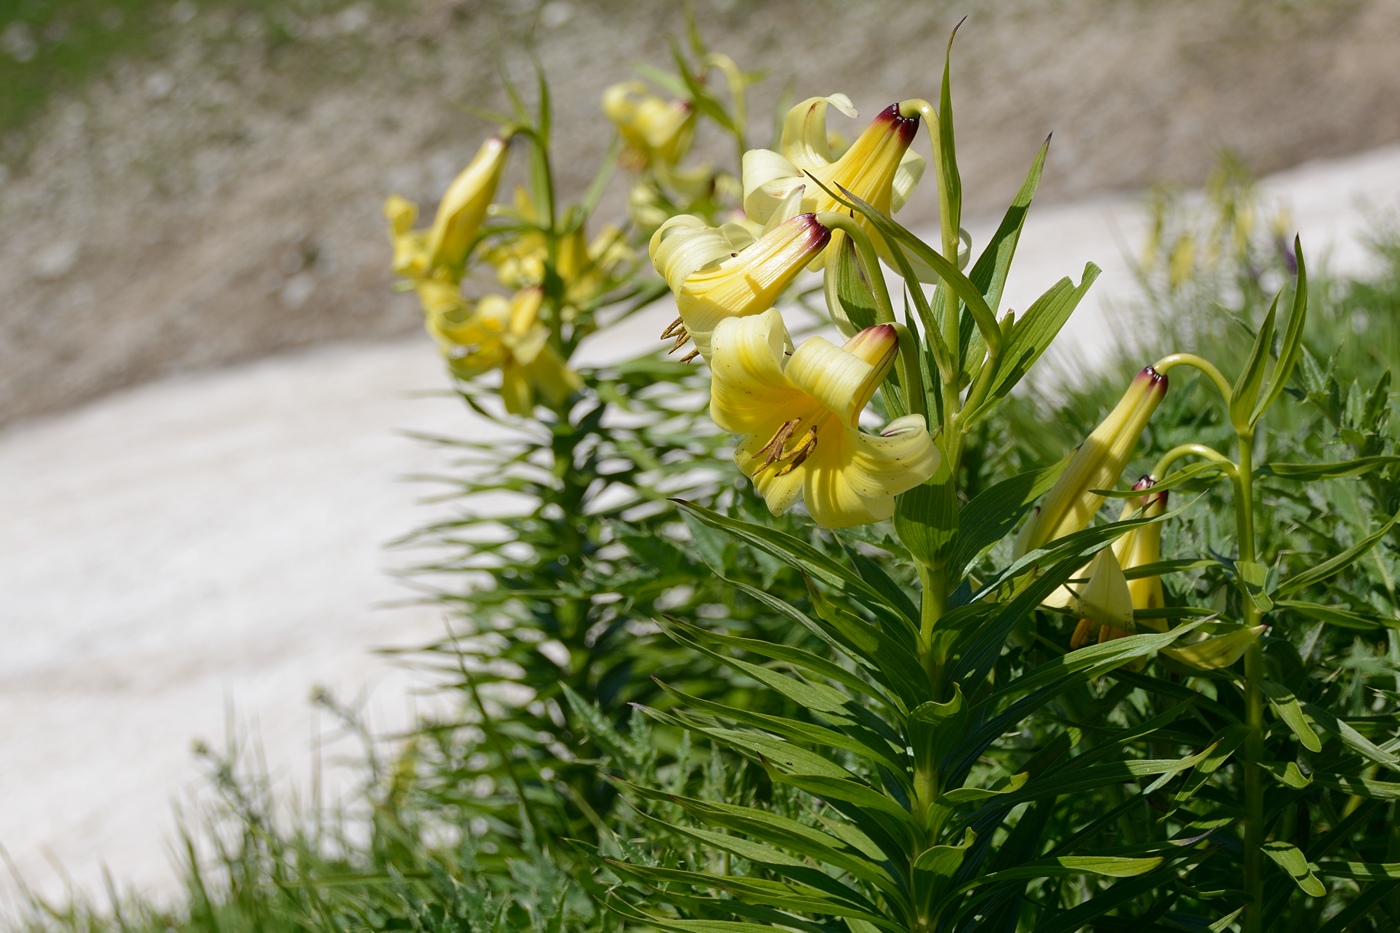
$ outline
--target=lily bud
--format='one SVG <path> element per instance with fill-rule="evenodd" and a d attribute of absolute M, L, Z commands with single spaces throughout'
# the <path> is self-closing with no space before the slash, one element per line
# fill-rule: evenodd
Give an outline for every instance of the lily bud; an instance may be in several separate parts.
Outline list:
<path fill-rule="evenodd" d="M 1087 644 L 1097 630 L 1099 644 L 1129 634 L 1136 630 L 1135 611 L 1159 609 L 1164 605 L 1164 595 L 1160 575 L 1126 580 L 1125 571 L 1159 561 L 1161 557 L 1161 522 L 1133 528 L 1118 538 L 1108 551 L 1102 552 L 1075 577 L 1089 579 L 1076 600 L 1067 586 L 1057 590 L 1055 596 L 1069 592 L 1072 598 L 1056 602 L 1047 598 L 1046 605 L 1075 605 L 1083 616 L 1071 639 L 1071 647 L 1077 648 Z M 1128 499 L 1118 521 L 1138 517 L 1152 518 L 1163 514 L 1168 493 L 1162 491 Z M 1157 482 L 1151 475 L 1142 477 L 1133 485 L 1133 490 L 1146 491 Z M 1143 619 L 1142 624 L 1156 631 L 1166 631 L 1162 619 Z"/>
<path fill-rule="evenodd" d="M 674 166 L 686 155 L 692 142 L 696 118 L 695 108 L 688 102 L 681 100 L 666 101 L 648 92 L 647 85 L 634 81 L 612 85 L 604 91 L 602 109 L 617 128 L 625 146 L 618 161 L 630 170 L 639 172 L 651 165 Z"/>
<path fill-rule="evenodd" d="M 508 140 L 499 136 L 486 139 L 472 161 L 453 181 L 444 195 L 426 239 L 428 274 L 445 269 L 454 277 L 459 277 L 469 249 L 476 237 L 494 195 L 508 155 Z"/>
<path fill-rule="evenodd" d="M 1133 452 L 1145 426 L 1165 395 L 1168 384 L 1167 377 L 1148 366 L 1139 373 L 1119 403 L 1081 445 L 1062 474 L 1018 537 L 1016 551 L 1018 556 L 1085 528 L 1103 503 L 1103 497 L 1090 491 L 1110 488 L 1116 483 Z"/>
<path fill-rule="evenodd" d="M 1080 648 L 1087 644 L 1096 630 L 1100 643 L 1134 632 L 1133 607 L 1127 582 L 1117 557 L 1111 548 L 1105 548 L 1097 553 L 1089 565 L 1089 578 L 1079 595 L 1077 606 L 1081 619 L 1071 639 L 1071 648 Z"/>
<path fill-rule="evenodd" d="M 1124 571 L 1161 561 L 1162 522 L 1132 528 L 1113 544 L 1113 549 Z M 1130 579 L 1127 584 L 1134 610 L 1152 610 L 1162 608 L 1165 604 L 1163 587 L 1160 575 Z M 1119 520 L 1129 519 L 1140 510 L 1142 518 L 1154 518 L 1162 515 L 1166 508 L 1168 493 L 1163 491 L 1129 499 Z M 1156 482 L 1155 478 L 1149 475 L 1141 477 L 1134 486 L 1134 490 L 1149 490 Z M 1165 631 L 1165 621 L 1161 619 L 1143 619 L 1142 624 L 1157 631 Z"/>
<path fill-rule="evenodd" d="M 739 251 L 725 250 L 725 244 L 734 242 L 724 230 L 693 224 L 671 223 L 660 228 L 652 239 L 651 252 L 654 264 L 671 285 L 676 296 L 681 321 L 668 330 L 666 336 L 678 338 L 675 349 L 684 344 L 686 335 L 693 339 L 696 351 L 708 362 L 710 357 L 710 337 L 717 325 L 725 319 L 755 315 L 770 309 L 791 281 L 828 242 L 832 233 L 811 214 L 803 214 L 781 223 Z"/>

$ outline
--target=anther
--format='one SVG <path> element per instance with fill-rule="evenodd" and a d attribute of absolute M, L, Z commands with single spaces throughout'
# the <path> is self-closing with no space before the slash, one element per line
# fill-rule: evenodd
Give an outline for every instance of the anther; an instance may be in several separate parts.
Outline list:
<path fill-rule="evenodd" d="M 782 423 L 770 440 L 757 453 L 766 454 L 764 466 L 770 466 L 776 461 L 786 456 L 783 448 L 798 424 L 798 419 L 792 419 Z"/>
<path fill-rule="evenodd" d="M 675 320 L 670 323 L 661 334 L 659 339 L 664 340 L 669 339 L 684 331 L 682 318 L 678 316 Z"/>
<path fill-rule="evenodd" d="M 801 440 L 787 454 L 792 458 L 778 471 L 777 475 L 782 476 L 793 471 L 808 459 L 815 450 L 817 445 L 817 433 L 815 427 L 809 427 L 808 431 L 804 434 Z"/>

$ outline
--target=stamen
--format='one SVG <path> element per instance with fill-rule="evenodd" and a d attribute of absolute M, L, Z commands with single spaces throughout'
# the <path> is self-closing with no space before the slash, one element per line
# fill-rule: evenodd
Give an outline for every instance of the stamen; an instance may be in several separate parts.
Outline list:
<path fill-rule="evenodd" d="M 668 355 L 676 352 L 686 343 L 689 338 L 690 334 L 683 329 L 677 336 L 674 343 L 668 351 Z"/>
<path fill-rule="evenodd" d="M 815 450 L 817 445 L 817 432 L 815 426 L 809 428 L 800 441 L 785 455 L 792 458 L 778 471 L 777 476 L 786 475 L 794 470 L 807 460 Z"/>
<path fill-rule="evenodd" d="M 688 363 L 700 356 L 700 352 L 698 349 L 694 349 L 689 353 L 678 361 L 684 363 Z"/>
<path fill-rule="evenodd" d="M 759 449 L 758 453 L 767 455 L 763 465 L 767 467 L 786 456 L 782 448 L 799 423 L 799 419 L 792 419 L 782 423 L 775 433 L 765 445 Z"/>
<path fill-rule="evenodd" d="M 661 334 L 659 339 L 664 340 L 672 338 L 678 333 L 685 330 L 683 326 L 682 318 L 678 316 L 676 319 L 669 324 Z"/>

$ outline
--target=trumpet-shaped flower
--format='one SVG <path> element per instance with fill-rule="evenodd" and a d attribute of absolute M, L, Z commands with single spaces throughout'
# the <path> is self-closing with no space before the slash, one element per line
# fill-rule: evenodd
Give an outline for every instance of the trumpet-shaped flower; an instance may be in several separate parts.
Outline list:
<path fill-rule="evenodd" d="M 752 316 L 769 310 L 790 282 L 827 244 L 833 234 L 811 214 L 802 214 L 778 224 L 755 240 L 747 228 L 737 223 L 715 228 L 692 216 L 681 215 L 659 228 L 649 244 L 654 265 L 674 292 L 680 317 L 663 334 L 663 339 L 677 338 L 673 351 L 684 345 L 687 335 L 695 342 L 695 352 L 710 361 L 712 336 L 717 326 L 726 319 Z"/>
<path fill-rule="evenodd" d="M 650 166 L 675 166 L 687 153 L 693 139 L 696 116 L 694 108 L 689 102 L 681 100 L 666 101 L 650 93 L 646 85 L 638 80 L 613 85 L 605 90 L 602 102 L 604 112 L 617 128 L 625 146 L 618 161 L 630 170 L 639 172 Z"/>
<path fill-rule="evenodd" d="M 424 304 L 428 313 L 428 330 L 438 341 L 454 375 L 466 381 L 495 369 L 502 372 L 501 393 L 507 409 L 512 415 L 527 416 L 534 411 L 536 389 L 555 404 L 562 403 L 582 382 L 549 343 L 549 330 L 538 319 L 544 293 L 538 288 L 526 288 L 509 300 L 495 294 L 482 298 L 473 309 L 457 298 L 455 306 L 445 297 L 433 313 L 425 297 Z"/>
<path fill-rule="evenodd" d="M 440 203 L 432 225 L 425 231 L 413 231 L 417 214 L 417 206 L 395 195 L 386 202 L 385 213 L 390 222 L 390 237 L 394 247 L 394 269 L 396 273 L 415 278 L 432 277 L 460 281 L 469 250 L 474 243 L 494 194 L 508 154 L 508 139 L 497 135 L 484 142 L 471 162 L 450 184 Z"/>
<path fill-rule="evenodd" d="M 734 458 L 774 514 L 781 514 L 802 497 L 815 522 L 831 529 L 878 521 L 892 516 L 895 496 L 925 482 L 936 470 L 940 458 L 921 414 L 894 419 L 879 436 L 859 431 L 858 418 L 895 361 L 898 342 L 893 326 L 868 327 L 839 348 L 819 336 L 810 338 L 789 357 L 790 339 L 779 313 L 771 309 L 757 316 L 724 319 L 712 334 L 711 416 L 722 429 L 741 436 Z"/>
<path fill-rule="evenodd" d="M 807 177 L 807 172 L 833 192 L 842 187 L 887 215 L 903 207 L 926 166 L 923 158 L 908 150 L 921 120 L 917 112 L 907 116 L 899 103 L 886 108 L 839 157 L 832 157 L 826 123 L 827 110 L 830 105 L 849 117 L 858 116 L 848 97 L 841 94 L 811 98 L 793 107 L 786 116 L 779 151 L 756 149 L 743 154 L 744 210 L 751 220 L 764 224 L 795 188 L 806 186 L 799 210 L 813 213 L 841 209 L 841 205 Z M 875 236 L 876 247 L 883 249 L 883 238 Z M 820 268 L 824 260 L 819 258 L 811 267 Z"/>
<path fill-rule="evenodd" d="M 1092 490 L 1111 488 L 1117 481 L 1133 452 L 1144 428 L 1167 391 L 1167 377 L 1148 367 L 1140 372 L 1118 404 L 1080 446 L 1059 478 L 1019 534 L 1015 549 L 1018 556 L 1085 528 L 1103 504 L 1103 497 Z"/>
<path fill-rule="evenodd" d="M 1166 605 L 1160 576 L 1156 575 L 1127 580 L 1123 572 L 1161 560 L 1161 522 L 1133 527 L 1113 542 L 1110 551 L 1101 551 L 1095 561 L 1111 561 L 1118 568 L 1116 578 L 1122 579 L 1122 587 L 1118 586 L 1112 569 L 1093 562 L 1076 576 L 1088 576 L 1089 581 L 1075 602 L 1081 614 L 1081 619 L 1071 639 L 1071 646 L 1077 648 L 1087 644 L 1096 632 L 1100 643 L 1130 634 L 1135 630 L 1134 612 L 1159 609 Z M 1136 517 L 1155 518 L 1164 513 L 1168 494 L 1147 492 L 1156 482 L 1152 476 L 1144 476 L 1132 487 L 1146 494 L 1128 499 L 1119 520 Z M 1159 631 L 1165 631 L 1163 619 L 1142 619 L 1144 626 Z"/>

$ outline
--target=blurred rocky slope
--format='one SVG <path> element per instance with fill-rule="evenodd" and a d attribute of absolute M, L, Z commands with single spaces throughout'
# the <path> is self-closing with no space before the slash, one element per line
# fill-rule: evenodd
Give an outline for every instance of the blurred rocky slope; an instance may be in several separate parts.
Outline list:
<path fill-rule="evenodd" d="M 558 149 L 574 154 L 563 187 L 578 193 L 594 171 L 610 137 L 596 102 L 605 85 L 631 76 L 631 62 L 667 63 L 666 37 L 685 28 L 681 4 L 588 0 L 406 0 L 201 4 L 183 0 L 164 10 L 148 54 L 114 60 L 80 89 L 61 94 L 0 144 L 0 423 L 53 411 L 170 372 L 204 368 L 327 340 L 398 335 L 418 326 L 414 304 L 391 296 L 380 204 L 389 191 L 431 203 L 488 129 L 471 108 L 504 106 L 500 68 L 529 83 L 528 36 L 553 81 Z M 1395 0 L 1175 0 L 988 0 L 975 4 L 881 0 L 698 0 L 697 19 L 706 38 L 747 67 L 773 75 L 753 92 L 753 140 L 760 145 L 787 77 L 796 98 L 845 90 L 868 115 L 893 99 L 935 95 L 947 33 L 966 12 L 953 67 L 962 165 L 970 212 L 993 211 L 1014 192 L 1040 139 L 1056 133 L 1041 198 L 1053 202 L 1165 180 L 1200 182 L 1225 146 L 1258 173 L 1400 140 L 1399 2 Z M 913 220 L 931 220 L 929 197 L 915 196 Z M 25 51 L 6 28 L 0 55 Z"/>

